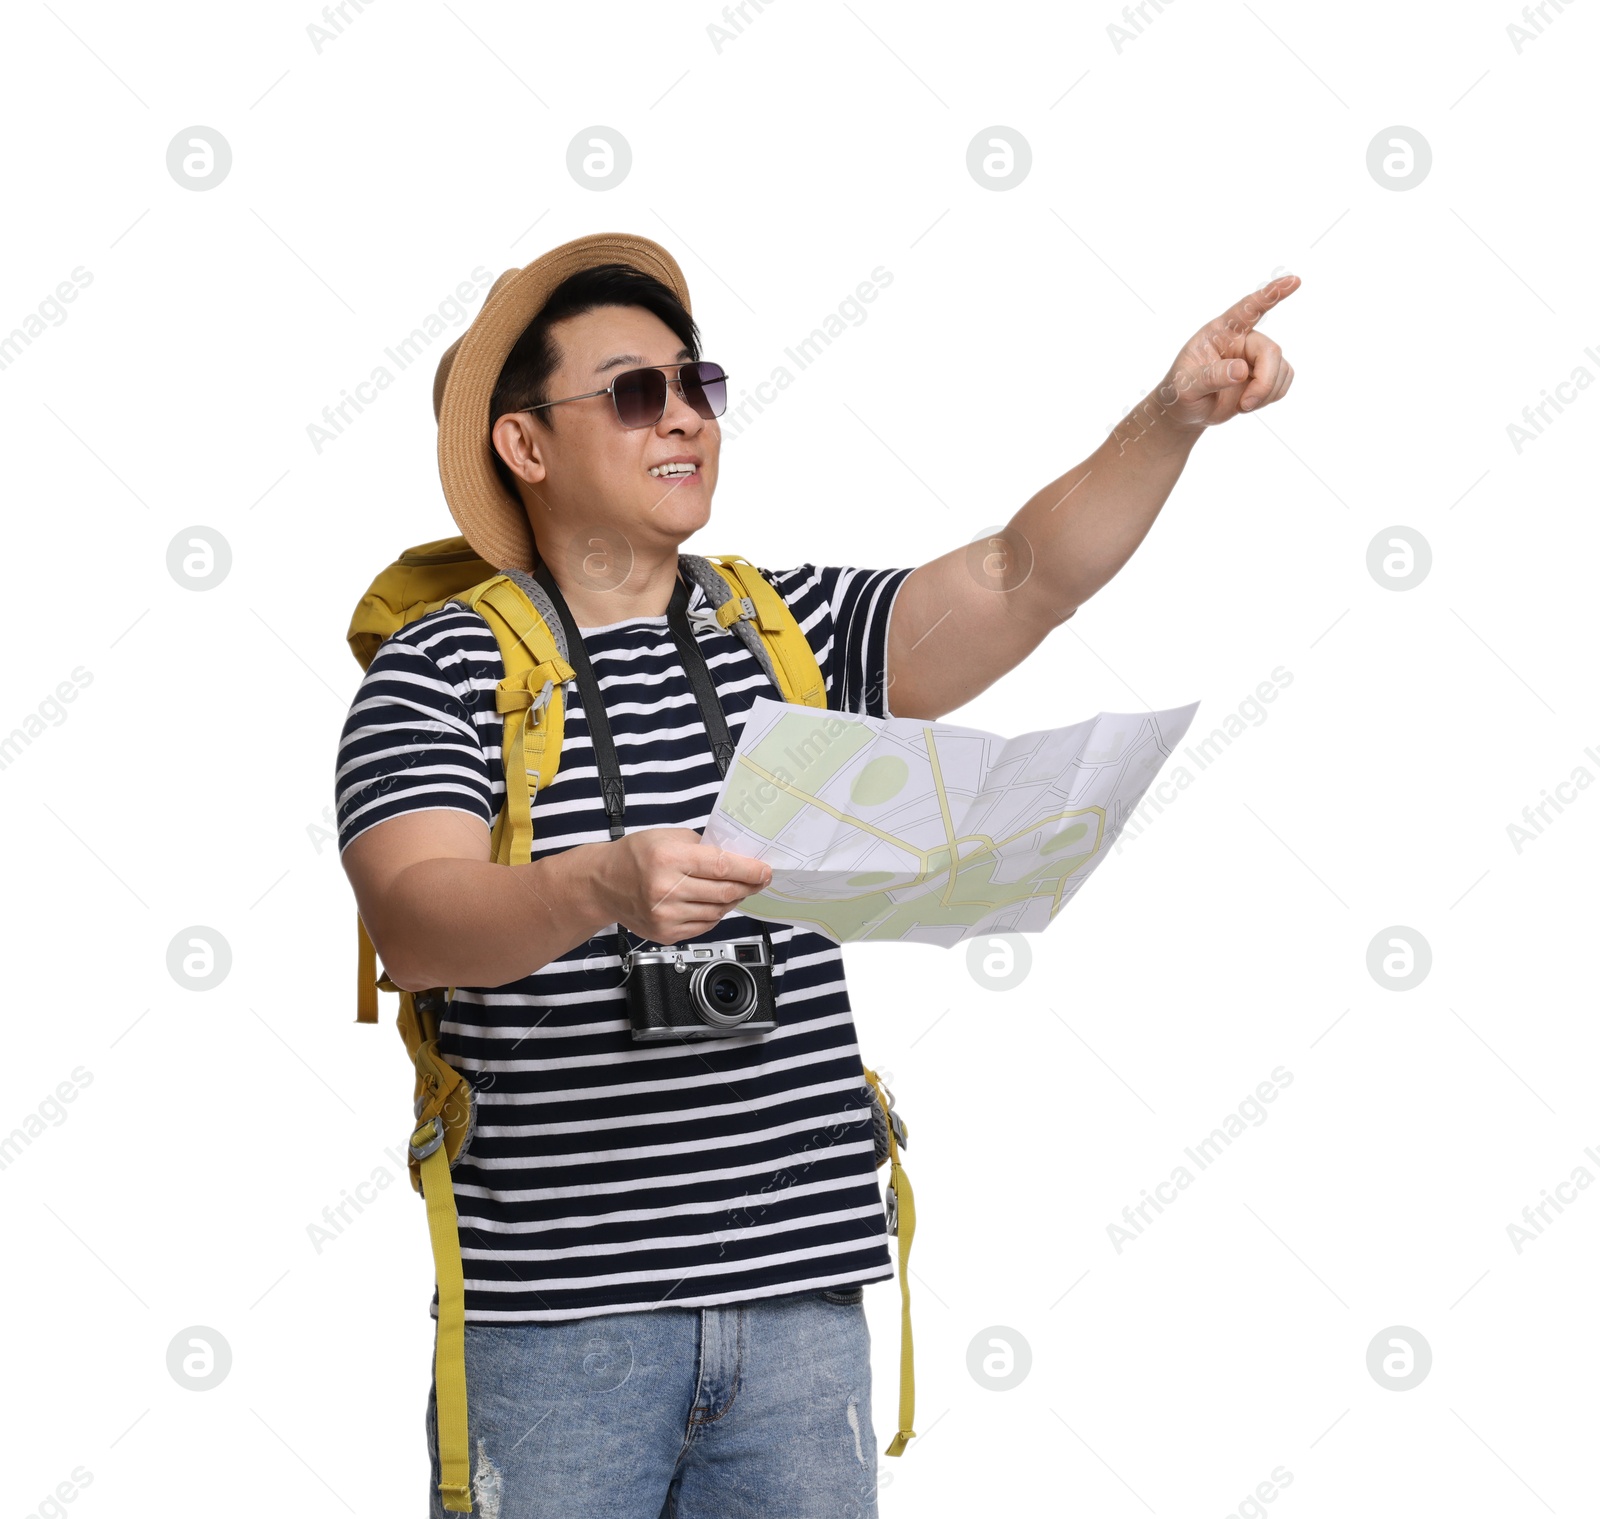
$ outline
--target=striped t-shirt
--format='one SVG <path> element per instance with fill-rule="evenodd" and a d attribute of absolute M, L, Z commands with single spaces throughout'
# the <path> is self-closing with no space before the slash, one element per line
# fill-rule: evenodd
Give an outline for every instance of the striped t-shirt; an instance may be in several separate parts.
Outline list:
<path fill-rule="evenodd" d="M 527 977 L 497 988 L 457 987 L 440 1025 L 440 1052 L 475 1088 L 476 1132 L 453 1168 L 469 1322 L 555 1321 L 667 1306 L 717 1305 L 892 1276 L 872 1142 L 872 1091 L 865 1085 L 839 946 L 820 934 L 770 922 L 777 1030 L 652 1044 L 632 1040 L 613 924 Z M 350 708 L 337 753 L 336 800 L 340 852 L 366 828 L 407 810 L 460 809 L 493 826 L 505 794 L 495 689 L 505 672 L 494 636 L 480 614 L 449 604 L 390 636 L 375 655 Z M 604 699 L 626 793 L 626 832 L 662 826 L 703 830 L 722 782 L 693 691 L 663 613 L 581 630 Z M 823 670 L 830 708 L 885 717 L 887 628 L 894 598 L 909 571 L 804 566 L 763 574 L 792 608 Z M 582 694 L 568 682 L 559 773 L 534 801 L 533 858 L 609 837 Z M 689 615 L 735 742 L 755 697 L 783 698 L 758 660 L 715 616 L 699 585 L 690 585 Z M 734 909 L 695 943 L 759 934 L 762 924 Z"/>

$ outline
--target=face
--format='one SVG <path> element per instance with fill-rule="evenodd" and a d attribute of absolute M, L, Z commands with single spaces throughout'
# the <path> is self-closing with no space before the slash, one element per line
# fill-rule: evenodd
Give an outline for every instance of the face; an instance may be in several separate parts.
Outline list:
<path fill-rule="evenodd" d="M 550 407 L 542 412 L 548 429 L 526 414 L 501 417 L 492 432 L 495 447 L 523 485 L 523 496 L 541 553 L 550 545 L 603 538 L 615 549 L 625 545 L 633 553 L 670 552 L 708 521 L 720 450 L 720 423 L 700 417 L 673 386 L 669 386 L 665 411 L 655 426 L 625 429 L 607 393 Z M 600 390 L 625 369 L 680 363 L 692 357 L 671 329 L 653 314 L 639 307 L 602 307 L 555 323 L 550 332 L 562 359 L 545 393 L 552 399 Z M 651 473 L 667 463 L 692 463 L 690 473 Z"/>

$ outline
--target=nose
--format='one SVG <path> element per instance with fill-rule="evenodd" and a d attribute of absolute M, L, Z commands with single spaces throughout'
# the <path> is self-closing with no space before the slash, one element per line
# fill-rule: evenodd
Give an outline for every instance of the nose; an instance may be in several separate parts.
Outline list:
<path fill-rule="evenodd" d="M 689 405 L 682 392 L 681 381 L 675 375 L 668 380 L 666 402 L 657 430 L 663 433 L 684 432 L 691 436 L 696 434 L 705 426 L 705 420 Z"/>

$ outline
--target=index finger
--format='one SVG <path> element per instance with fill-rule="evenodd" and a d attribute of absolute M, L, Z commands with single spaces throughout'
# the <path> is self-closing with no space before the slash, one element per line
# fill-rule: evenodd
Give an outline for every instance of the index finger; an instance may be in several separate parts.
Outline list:
<path fill-rule="evenodd" d="M 1225 331 L 1234 336 L 1241 336 L 1251 331 L 1259 320 L 1296 289 L 1301 282 L 1298 275 L 1289 274 L 1270 281 L 1267 285 L 1243 298 L 1212 323 L 1210 329 L 1214 333 Z"/>
<path fill-rule="evenodd" d="M 698 878 L 731 881 L 758 887 L 765 886 L 770 880 L 771 871 L 767 864 L 754 858 L 712 845 L 700 844 L 691 862 L 691 873 Z"/>

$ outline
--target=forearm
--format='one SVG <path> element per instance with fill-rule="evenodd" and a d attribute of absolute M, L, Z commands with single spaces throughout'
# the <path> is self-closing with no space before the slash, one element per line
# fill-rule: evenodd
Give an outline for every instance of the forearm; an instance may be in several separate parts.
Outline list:
<path fill-rule="evenodd" d="M 1177 426 L 1153 390 L 1087 459 L 1039 491 L 1013 516 L 1004 533 L 1012 544 L 1025 547 L 1032 560 L 1028 580 L 1021 588 L 1051 621 L 1062 620 L 1114 577 L 1141 543 L 1169 495 L 1203 429 Z"/>
<path fill-rule="evenodd" d="M 396 952 L 398 967 L 385 965 L 392 979 L 406 990 L 461 986 L 497 987 L 521 979 L 580 945 L 613 920 L 598 901 L 594 886 L 597 843 L 561 851 L 524 865 L 508 866 L 485 860 L 435 858 L 410 864 L 395 878 L 385 905 L 388 944 L 404 947 Z"/>

